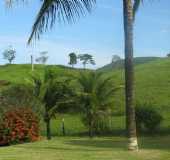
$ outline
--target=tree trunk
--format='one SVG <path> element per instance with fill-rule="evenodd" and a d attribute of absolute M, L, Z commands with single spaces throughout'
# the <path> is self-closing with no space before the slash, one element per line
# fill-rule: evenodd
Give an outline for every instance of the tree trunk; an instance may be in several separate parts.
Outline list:
<path fill-rule="evenodd" d="M 136 131 L 135 111 L 134 100 L 134 75 L 133 56 L 133 7 L 132 0 L 123 0 L 124 13 L 124 25 L 125 43 L 125 89 L 126 107 L 126 124 L 128 139 L 128 149 L 131 150 L 138 150 L 138 145 Z"/>
<path fill-rule="evenodd" d="M 51 131 L 50 122 L 50 118 L 47 118 L 46 121 L 46 131 L 47 139 L 50 140 L 51 140 Z"/>
<path fill-rule="evenodd" d="M 84 71 L 86 68 L 86 64 L 83 64 Z"/>
<path fill-rule="evenodd" d="M 65 127 L 64 118 L 62 120 L 62 133 L 64 137 L 66 135 L 65 131 Z"/>
<path fill-rule="evenodd" d="M 91 120 L 89 123 L 89 137 L 92 138 L 93 136 L 93 125 L 91 124 L 93 124 Z"/>

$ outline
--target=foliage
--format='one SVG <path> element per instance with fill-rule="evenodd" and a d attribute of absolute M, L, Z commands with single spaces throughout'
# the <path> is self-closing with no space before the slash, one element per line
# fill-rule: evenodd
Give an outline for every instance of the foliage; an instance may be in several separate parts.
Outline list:
<path fill-rule="evenodd" d="M 69 59 L 70 57 L 69 64 L 69 66 L 70 64 L 73 68 L 76 63 L 77 65 L 77 55 L 73 52 L 69 54 Z"/>
<path fill-rule="evenodd" d="M 68 87 L 69 81 L 70 80 L 62 78 L 57 77 L 54 71 L 49 69 L 46 69 L 45 72 L 44 77 L 42 78 L 38 76 L 33 76 L 32 78 L 33 82 L 34 92 L 35 95 L 39 100 L 44 108 L 45 113 L 44 114 L 44 121 L 46 122 L 47 132 L 47 138 L 50 139 L 51 139 L 51 135 L 50 122 L 51 118 L 55 117 L 57 110 L 58 107 L 64 104 L 69 103 L 70 103 L 69 96 L 70 91 L 71 93 L 71 89 Z"/>
<path fill-rule="evenodd" d="M 170 57 L 170 53 L 169 54 L 168 52 L 167 57 Z"/>
<path fill-rule="evenodd" d="M 100 130 L 101 131 L 99 126 L 102 124 L 103 126 L 107 124 L 107 121 L 105 124 L 103 120 L 106 120 L 109 116 L 111 112 L 111 109 L 113 100 L 113 96 L 117 88 L 112 84 L 111 78 L 103 78 L 100 73 L 92 72 L 83 72 L 78 78 L 78 83 L 80 84 L 81 88 L 80 93 L 78 94 L 80 101 L 83 117 L 83 121 L 88 128 L 89 128 L 89 135 L 93 137 L 93 133 Z"/>
<path fill-rule="evenodd" d="M 40 63 L 41 64 L 45 64 L 47 62 L 48 58 L 47 54 L 49 53 L 46 51 L 42 51 L 44 52 L 40 52 L 40 57 L 36 58 L 36 62 Z"/>
<path fill-rule="evenodd" d="M 152 105 L 146 104 L 142 105 L 137 105 L 136 110 L 136 121 L 138 130 L 142 130 L 143 128 L 150 132 L 151 133 L 152 133 L 158 129 L 163 119 L 163 118 L 160 113 L 156 110 L 155 109 Z"/>
<path fill-rule="evenodd" d="M 15 59 L 16 55 L 16 51 L 13 49 L 12 48 L 11 46 L 3 52 L 3 58 L 6 60 L 8 60 L 10 64 L 11 64 L 14 59 Z"/>
<path fill-rule="evenodd" d="M 42 113 L 42 108 L 40 108 L 40 105 L 33 93 L 33 89 L 30 85 L 26 84 L 13 84 L 9 86 L 1 91 L 0 94 L 1 99 L 0 103 L 0 107 L 8 109 L 11 108 L 19 106 L 21 108 L 26 106 L 32 109 L 36 115 L 40 118 L 40 117 Z"/>
<path fill-rule="evenodd" d="M 84 67 L 85 69 L 86 67 L 86 65 L 89 64 L 95 65 L 95 62 L 93 56 L 89 54 L 80 54 L 78 57 L 79 60 L 83 62 L 82 63 Z"/>
<path fill-rule="evenodd" d="M 32 32 L 29 39 L 28 43 L 30 43 L 33 38 L 35 38 L 39 39 L 40 35 L 44 32 L 49 28 L 51 28 L 54 26 L 56 19 L 61 22 L 61 21 L 66 22 L 74 22 L 77 17 L 78 19 L 80 15 L 84 15 L 86 10 L 87 11 L 90 12 L 92 8 L 92 6 L 95 2 L 97 0 L 64 0 L 66 1 L 58 0 L 51 0 L 53 1 L 44 0 L 42 4 L 32 28 Z"/>
<path fill-rule="evenodd" d="M 8 145 L 18 143 L 26 142 L 31 141 L 35 141 L 39 139 L 39 123 L 38 119 L 32 111 L 32 110 L 28 108 L 13 108 L 5 112 L 2 116 L 2 118 L 0 124 L 0 145 Z"/>

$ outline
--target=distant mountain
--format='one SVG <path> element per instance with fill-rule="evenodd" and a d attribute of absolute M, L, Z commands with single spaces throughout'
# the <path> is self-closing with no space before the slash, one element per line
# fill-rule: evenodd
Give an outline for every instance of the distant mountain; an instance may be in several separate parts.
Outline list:
<path fill-rule="evenodd" d="M 107 71 L 116 69 L 120 69 L 124 67 L 124 59 L 122 59 L 113 63 L 108 64 L 98 69 L 100 71 Z M 138 65 L 150 62 L 152 61 L 161 59 L 161 57 L 135 57 L 134 60 L 134 65 Z"/>

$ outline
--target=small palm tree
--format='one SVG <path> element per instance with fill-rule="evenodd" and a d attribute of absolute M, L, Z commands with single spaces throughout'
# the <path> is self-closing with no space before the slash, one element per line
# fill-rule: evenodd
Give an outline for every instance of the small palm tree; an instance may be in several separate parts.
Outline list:
<path fill-rule="evenodd" d="M 35 95 L 39 100 L 43 106 L 44 108 L 44 120 L 46 124 L 46 128 L 47 138 L 49 141 L 51 138 L 51 128 L 50 126 L 51 118 L 55 117 L 57 110 L 58 107 L 63 104 L 69 103 L 69 94 L 71 90 L 70 90 L 68 86 L 69 80 L 67 79 L 62 79 L 62 80 L 55 76 L 55 75 L 51 70 L 47 69 L 45 72 L 44 77 L 42 78 L 39 76 L 34 76 L 32 77 L 34 89 L 34 93 Z"/>
<path fill-rule="evenodd" d="M 114 86 L 111 80 L 111 78 L 103 78 L 101 73 L 91 72 L 82 72 L 78 78 L 78 82 L 80 85 L 80 91 L 78 95 L 82 109 L 81 111 L 82 111 L 85 122 L 89 129 L 89 136 L 92 137 L 94 133 L 95 128 L 98 121 L 102 119 L 107 119 L 111 112 L 111 108 L 113 104 L 113 97 L 115 92 L 118 88 Z"/>

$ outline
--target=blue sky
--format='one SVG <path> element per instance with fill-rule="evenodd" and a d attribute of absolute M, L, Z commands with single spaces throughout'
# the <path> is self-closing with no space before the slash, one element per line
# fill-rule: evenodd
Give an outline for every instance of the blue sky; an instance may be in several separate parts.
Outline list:
<path fill-rule="evenodd" d="M 110 63 L 112 55 L 117 54 L 123 57 L 124 46 L 123 41 L 123 28 L 122 5 L 122 0 L 97 0 L 97 4 L 94 8 L 92 13 L 80 18 L 75 24 L 70 25 L 56 24 L 52 31 L 46 32 L 34 46 L 27 46 L 26 42 L 36 15 L 40 5 L 40 0 L 27 0 L 30 2 L 26 4 L 19 4 L 10 9 L 5 8 L 3 0 L 0 1 L 0 19 L 1 23 L 0 28 L 0 53 L 10 45 L 17 50 L 17 55 L 15 63 L 29 63 L 30 59 L 30 55 L 33 51 L 35 57 L 37 57 L 40 51 L 48 51 L 49 55 L 48 64 L 61 64 L 68 65 L 68 54 L 73 51 L 79 54 L 88 53 L 94 55 L 96 62 L 96 67 L 99 67 L 105 64 Z M 135 43 L 134 50 L 134 56 L 165 56 L 170 50 L 170 9 L 169 10 L 170 0 L 156 1 L 155 2 L 146 0 L 146 2 L 141 6 L 136 18 L 134 36 Z M 5 62 L 0 54 L 0 64 L 4 64 Z"/>

